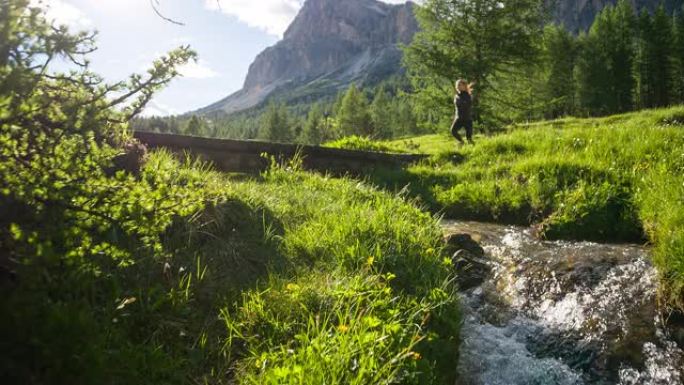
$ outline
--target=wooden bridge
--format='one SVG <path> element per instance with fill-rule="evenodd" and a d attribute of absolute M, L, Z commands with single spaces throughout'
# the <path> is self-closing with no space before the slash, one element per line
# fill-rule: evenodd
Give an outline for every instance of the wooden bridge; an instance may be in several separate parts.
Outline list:
<path fill-rule="evenodd" d="M 134 136 L 149 148 L 166 148 L 174 152 L 187 152 L 213 163 L 218 170 L 229 172 L 255 173 L 268 169 L 270 162 L 264 155 L 271 156 L 281 162 L 291 159 L 298 155 L 302 158 L 303 169 L 340 174 L 348 173 L 359 174 L 374 168 L 398 168 L 420 161 L 428 156 L 420 154 L 396 154 L 338 149 L 315 146 L 276 143 L 263 141 L 218 139 L 146 132 L 135 132 Z"/>

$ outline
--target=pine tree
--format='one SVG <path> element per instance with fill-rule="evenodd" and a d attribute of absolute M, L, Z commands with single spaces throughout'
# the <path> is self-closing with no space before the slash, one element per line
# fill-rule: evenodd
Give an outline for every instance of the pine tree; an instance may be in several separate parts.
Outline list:
<path fill-rule="evenodd" d="M 672 78 L 673 52 L 672 48 L 674 44 L 672 29 L 672 18 L 669 17 L 662 3 L 656 10 L 653 16 L 653 22 L 652 51 L 654 67 L 653 68 L 654 73 L 653 78 L 654 106 L 659 107 L 670 105 L 670 99 L 671 89 L 673 85 Z"/>
<path fill-rule="evenodd" d="M 548 72 L 546 75 L 546 95 L 550 101 L 547 113 L 548 116 L 553 118 L 574 113 L 575 107 L 575 87 L 574 70 L 576 61 L 577 49 L 577 42 L 573 35 L 562 26 L 550 25 L 546 27 L 544 34 L 544 45 L 545 63 Z"/>
<path fill-rule="evenodd" d="M 605 64 L 607 60 L 603 51 L 597 35 L 589 33 L 590 34 L 581 34 L 578 41 L 580 49 L 577 61 L 576 73 L 577 85 L 577 97 L 581 110 L 587 113 L 594 115 L 608 112 L 604 101 L 609 97 L 608 87 L 609 72 Z"/>
<path fill-rule="evenodd" d="M 301 137 L 303 133 L 304 129 L 305 119 L 300 116 L 293 114 L 287 113 L 288 118 L 286 120 L 289 124 L 290 130 L 288 142 L 292 141 L 293 143 L 296 139 Z"/>
<path fill-rule="evenodd" d="M 603 114 L 627 111 L 633 109 L 633 99 L 632 92 L 634 85 L 632 71 L 635 53 L 634 49 L 635 19 L 634 12 L 630 4 L 626 0 L 621 0 L 616 7 L 607 7 L 598 14 L 588 33 L 580 39 L 581 43 L 581 50 L 578 60 L 578 92 L 580 103 L 585 110 L 591 114 Z"/>
<path fill-rule="evenodd" d="M 393 120 L 393 112 L 391 109 L 391 104 L 384 86 L 382 86 L 377 88 L 373 101 L 370 107 L 370 112 L 373 129 L 373 137 L 377 138 L 386 139 L 393 136 L 393 131 L 396 130 Z"/>
<path fill-rule="evenodd" d="M 395 129 L 393 133 L 394 136 L 412 135 L 416 135 L 422 132 L 418 124 L 417 119 L 412 106 L 406 97 L 396 98 L 392 104 L 392 111 Z"/>
<path fill-rule="evenodd" d="M 263 116 L 262 131 L 261 137 L 265 139 L 277 142 L 292 142 L 292 131 L 290 125 L 290 118 L 286 108 L 283 104 L 277 104 L 272 102 L 268 107 L 267 110 Z"/>
<path fill-rule="evenodd" d="M 496 93 L 496 88 L 491 87 L 491 81 L 496 74 L 512 67 L 523 67 L 535 61 L 537 49 L 535 41 L 540 35 L 543 24 L 542 0 L 427 0 L 417 10 L 417 17 L 421 28 L 405 51 L 405 59 L 414 88 L 417 110 L 423 119 L 444 125 L 448 123 L 453 115 L 453 85 L 455 78 L 465 78 L 478 84 L 474 98 L 476 119 L 490 116 L 496 112 L 478 108 L 480 100 L 485 100 L 489 92 Z"/>
<path fill-rule="evenodd" d="M 186 135 L 197 136 L 201 136 L 205 134 L 205 125 L 202 119 L 197 116 L 198 115 L 193 115 L 188 122 L 185 131 Z"/>
<path fill-rule="evenodd" d="M 648 108 L 655 106 L 655 98 L 653 88 L 655 84 L 654 73 L 654 56 L 652 51 L 653 21 L 651 16 L 647 10 L 642 10 L 639 16 L 638 21 L 637 54 L 634 67 L 634 72 L 636 80 L 635 93 L 638 108 Z"/>
<path fill-rule="evenodd" d="M 652 72 L 651 67 L 650 43 L 649 42 L 653 27 L 651 17 L 647 10 L 641 10 L 638 17 L 637 26 L 638 29 L 636 43 L 636 58 L 634 62 L 634 77 L 636 81 L 635 88 L 635 97 L 637 108 L 646 108 L 650 106 L 652 99 L 650 86 L 654 83 L 649 78 Z"/>
<path fill-rule="evenodd" d="M 635 53 L 634 49 L 635 27 L 636 21 L 635 12 L 630 2 L 626 0 L 620 0 L 614 9 L 610 10 L 609 14 L 612 25 L 612 34 L 606 37 L 606 43 L 603 48 L 609 51 L 609 62 L 608 66 L 612 76 L 612 84 L 610 89 L 612 97 L 612 101 L 611 112 L 624 112 L 633 109 L 633 98 L 634 78 L 632 72 Z"/>
<path fill-rule="evenodd" d="M 635 68 L 635 74 L 637 81 L 636 93 L 640 108 L 649 108 L 666 106 L 671 103 L 671 97 L 675 95 L 677 83 L 673 77 L 677 62 L 675 33 L 673 31 L 673 19 L 668 16 L 663 6 L 659 6 L 652 17 L 645 9 L 639 17 L 639 30 L 637 46 L 638 53 Z"/>
<path fill-rule="evenodd" d="M 673 24 L 674 39 L 673 58 L 672 76 L 673 84 L 673 103 L 684 103 L 684 8 L 680 12 L 676 14 Z"/>
<path fill-rule="evenodd" d="M 317 103 L 313 105 L 307 116 L 307 120 L 304 124 L 302 132 L 300 136 L 300 142 L 316 145 L 320 144 L 324 139 L 324 129 L 325 119 L 321 105 Z"/>
<path fill-rule="evenodd" d="M 332 115 L 334 116 L 338 116 L 342 105 L 342 102 L 348 90 L 349 89 L 345 90 L 340 90 L 337 94 L 333 103 L 332 110 Z"/>
<path fill-rule="evenodd" d="M 372 133 L 372 124 L 370 115 L 368 109 L 368 101 L 363 93 L 359 90 L 355 84 L 352 84 L 342 99 L 337 117 L 339 122 L 339 129 L 344 136 L 349 135 L 370 136 Z"/>

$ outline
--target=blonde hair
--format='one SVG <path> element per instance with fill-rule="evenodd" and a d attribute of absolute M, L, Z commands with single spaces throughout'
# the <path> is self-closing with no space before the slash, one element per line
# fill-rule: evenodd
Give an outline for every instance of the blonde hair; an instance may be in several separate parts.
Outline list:
<path fill-rule="evenodd" d="M 465 79 L 458 79 L 455 83 L 455 89 L 458 93 L 459 89 L 459 87 L 461 84 L 465 84 L 467 93 L 470 94 L 472 93 L 472 84 L 468 83 Z"/>

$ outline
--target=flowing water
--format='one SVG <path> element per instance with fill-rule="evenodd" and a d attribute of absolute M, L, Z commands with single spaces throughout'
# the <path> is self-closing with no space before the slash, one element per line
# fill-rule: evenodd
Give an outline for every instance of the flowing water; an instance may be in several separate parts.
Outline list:
<path fill-rule="evenodd" d="M 480 267 L 472 271 L 486 271 L 476 285 L 462 291 L 464 320 L 459 368 L 460 383 L 465 385 L 568 384 L 674 385 L 684 383 L 684 353 L 670 336 L 656 305 L 656 272 L 649 262 L 647 248 L 629 245 L 610 245 L 585 242 L 547 242 L 537 240 L 529 229 L 480 223 L 444 222 L 447 233 L 468 234 L 483 247 L 484 255 L 469 260 Z"/>

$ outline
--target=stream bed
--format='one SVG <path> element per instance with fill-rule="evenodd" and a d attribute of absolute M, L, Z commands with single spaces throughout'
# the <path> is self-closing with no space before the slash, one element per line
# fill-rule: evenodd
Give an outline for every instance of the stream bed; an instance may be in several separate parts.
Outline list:
<path fill-rule="evenodd" d="M 462 285 L 463 324 L 461 352 L 458 368 L 460 385 L 572 384 L 671 385 L 684 384 L 684 353 L 673 338 L 656 306 L 657 274 L 648 259 L 648 248 L 632 245 L 597 244 L 588 242 L 540 241 L 526 228 L 478 223 L 444 221 L 446 234 L 466 234 L 481 246 L 478 252 L 465 252 L 455 257 L 466 271 L 462 275 L 475 277 Z"/>

